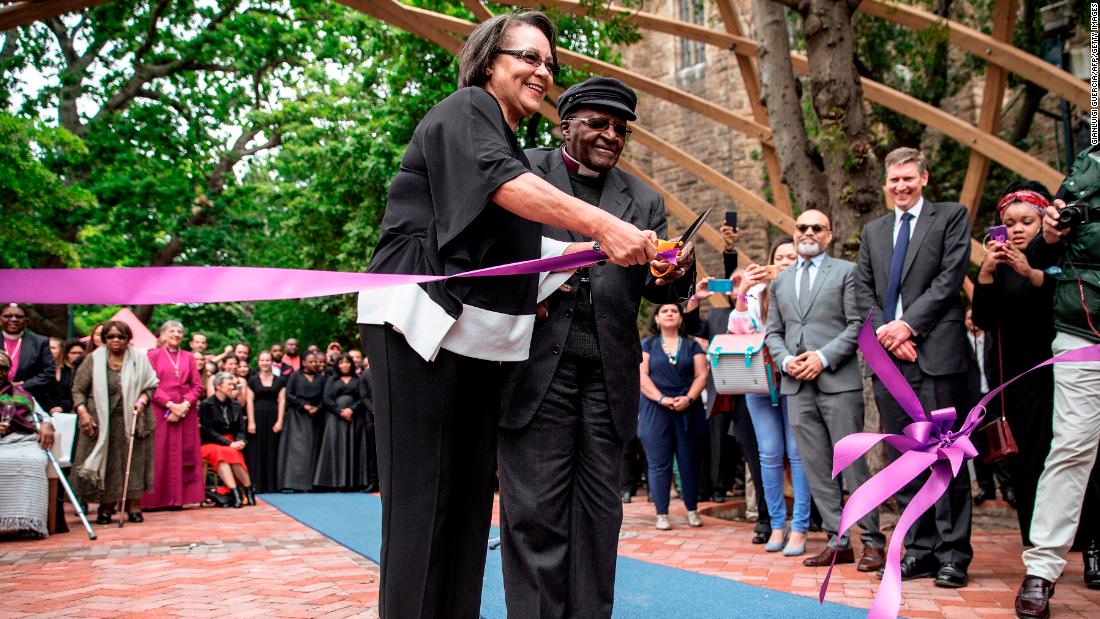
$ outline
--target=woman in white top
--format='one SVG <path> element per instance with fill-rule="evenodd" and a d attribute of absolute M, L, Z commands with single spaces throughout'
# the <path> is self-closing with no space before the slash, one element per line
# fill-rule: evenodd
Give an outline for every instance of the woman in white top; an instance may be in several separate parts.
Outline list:
<path fill-rule="evenodd" d="M 772 526 L 771 535 L 765 547 L 766 552 L 782 551 L 785 556 L 798 556 L 804 553 L 806 536 L 809 520 L 811 495 L 808 482 L 805 477 L 796 443 L 788 421 L 786 398 L 780 395 L 778 406 L 773 406 L 770 394 L 747 394 L 746 400 L 759 448 L 762 482 Z M 769 266 L 751 265 L 742 272 L 736 294 L 736 304 L 729 320 L 729 332 L 738 334 L 765 333 L 769 283 L 782 271 L 797 262 L 797 253 L 791 237 L 782 237 L 773 244 L 769 259 Z M 785 526 L 787 510 L 784 494 L 784 478 L 783 467 L 784 455 L 789 460 L 794 494 L 793 514 L 789 536 Z"/>

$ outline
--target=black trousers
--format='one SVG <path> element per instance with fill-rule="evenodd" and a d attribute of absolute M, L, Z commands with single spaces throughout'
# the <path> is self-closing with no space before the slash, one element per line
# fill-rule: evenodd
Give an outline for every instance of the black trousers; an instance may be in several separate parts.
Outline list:
<path fill-rule="evenodd" d="M 380 616 L 387 618 L 443 617 L 474 618 L 479 616 L 489 529 L 492 513 L 497 430 L 500 407 L 501 363 L 468 358 L 442 350 L 434 362 L 425 362 L 393 328 L 362 324 L 360 332 L 373 375 L 377 452 L 383 514 L 382 521 Z"/>
<path fill-rule="evenodd" d="M 770 515 L 767 508 L 760 467 L 759 451 L 751 418 L 748 411 L 744 396 L 733 396 L 733 408 L 731 414 L 731 422 L 729 433 L 733 435 L 751 473 L 757 506 L 758 519 L 754 528 L 755 532 L 770 532 L 771 528 Z"/>
<path fill-rule="evenodd" d="M 940 563 L 953 562 L 968 566 L 973 556 L 973 550 L 970 542 L 972 509 L 971 482 L 968 467 L 962 467 L 934 507 L 925 512 L 909 530 L 905 538 L 906 554 L 922 561 L 932 559 Z M 954 406 L 959 410 L 954 430 L 961 426 L 967 411 L 964 407 L 967 400 L 967 374 L 932 376 L 922 374 L 915 364 L 902 364 L 902 371 L 927 413 L 937 409 Z M 874 394 L 884 428 L 888 433 L 900 434 L 912 420 L 901 408 L 885 388 L 877 376 L 873 382 Z M 925 472 L 897 492 L 896 497 L 899 511 L 903 511 L 928 478 L 931 472 Z M 886 446 L 891 462 L 901 455 L 894 447 Z"/>
<path fill-rule="evenodd" d="M 700 500 L 709 500 L 713 497 L 732 489 L 736 479 L 737 467 L 740 463 L 739 453 L 736 438 L 730 435 L 729 431 L 732 421 L 732 414 L 715 412 L 708 420 L 709 433 L 708 437 L 709 443 L 707 468 L 702 469 L 700 488 Z"/>
<path fill-rule="evenodd" d="M 618 537 L 623 518 L 620 494 L 620 472 L 623 443 L 613 427 L 601 362 L 562 358 L 544 399 L 529 425 L 517 430 L 501 429 L 499 439 L 501 549 L 508 616 L 530 618 L 611 617 L 613 603 Z"/>

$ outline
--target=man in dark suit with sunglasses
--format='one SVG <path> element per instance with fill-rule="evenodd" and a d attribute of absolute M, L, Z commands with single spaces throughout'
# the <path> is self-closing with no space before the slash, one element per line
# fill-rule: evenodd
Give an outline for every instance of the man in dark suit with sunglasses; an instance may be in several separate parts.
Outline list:
<path fill-rule="evenodd" d="M 635 436 L 638 415 L 640 349 L 636 321 L 641 297 L 657 302 L 676 302 L 690 295 L 694 279 L 694 256 L 689 242 L 678 267 L 662 279 L 651 276 L 648 266 L 620 267 L 605 264 L 579 270 L 538 308 L 529 361 L 514 365 L 505 386 L 498 449 L 501 501 L 502 556 L 508 616 L 611 616 L 618 537 L 623 515 L 619 493 L 620 457 L 624 444 Z M 667 224 L 663 201 L 658 193 L 638 179 L 614 168 L 629 136 L 637 99 L 634 91 L 617 80 L 595 77 L 568 89 L 557 101 L 564 144 L 561 148 L 526 150 L 533 171 L 556 187 L 667 239 Z M 562 241 L 581 242 L 590 240 L 560 229 L 544 227 L 543 235 Z"/>

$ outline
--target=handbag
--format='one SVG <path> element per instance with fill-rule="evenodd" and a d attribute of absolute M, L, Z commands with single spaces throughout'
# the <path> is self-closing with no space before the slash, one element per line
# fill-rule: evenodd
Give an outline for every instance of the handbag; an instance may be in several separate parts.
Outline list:
<path fill-rule="evenodd" d="M 1014 436 L 1005 416 L 1004 407 L 1004 393 L 999 398 L 1001 405 L 1001 413 L 999 417 L 978 429 L 979 434 L 985 442 L 987 452 L 983 458 L 983 463 L 989 464 L 999 462 L 1019 452 Z M 1002 379 L 1004 375 L 1003 368 L 1003 360 L 1001 350 L 1001 335 L 999 325 L 997 342 L 999 371 Z"/>
<path fill-rule="evenodd" d="M 764 342 L 765 334 L 727 334 L 715 336 L 711 341 L 707 353 L 717 394 L 737 394 L 766 393 L 770 395 L 773 405 L 778 405 L 778 391 L 772 358 Z"/>

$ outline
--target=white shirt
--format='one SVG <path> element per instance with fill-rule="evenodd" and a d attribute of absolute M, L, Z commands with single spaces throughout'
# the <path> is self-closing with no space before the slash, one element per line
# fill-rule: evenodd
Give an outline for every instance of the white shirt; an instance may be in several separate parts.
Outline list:
<path fill-rule="evenodd" d="M 809 263 L 809 271 L 810 289 L 812 290 L 814 282 L 820 269 L 821 264 L 824 260 L 825 256 L 825 251 L 812 258 L 808 261 L 803 257 L 799 257 L 796 265 L 797 269 L 796 274 L 797 275 L 795 289 L 795 294 L 796 300 L 800 300 L 802 269 Z"/>
<path fill-rule="evenodd" d="M 900 229 L 902 216 L 907 212 L 913 217 L 909 222 L 909 238 L 911 239 L 921 212 L 923 207 L 924 200 L 922 196 L 915 205 L 907 211 L 895 208 L 894 211 L 895 219 L 892 233 L 893 245 L 896 245 L 898 236 Z M 903 306 L 901 293 L 899 294 L 897 304 L 895 310 L 895 319 L 901 319 L 903 315 Z"/>
<path fill-rule="evenodd" d="M 980 392 L 984 394 L 988 393 L 990 389 L 986 375 L 985 368 L 985 336 L 984 331 L 976 336 L 971 332 L 968 331 L 967 336 L 969 342 L 977 360 L 980 377 Z"/>

